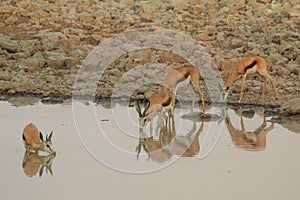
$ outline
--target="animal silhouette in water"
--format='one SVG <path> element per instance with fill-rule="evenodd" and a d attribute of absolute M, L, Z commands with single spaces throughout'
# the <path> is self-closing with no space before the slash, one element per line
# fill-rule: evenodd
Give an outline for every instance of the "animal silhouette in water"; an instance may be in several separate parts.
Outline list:
<path fill-rule="evenodd" d="M 266 136 L 268 132 L 274 128 L 274 124 L 273 123 L 268 127 L 266 128 L 267 125 L 265 116 L 263 114 L 263 123 L 257 128 L 253 131 L 247 131 L 244 124 L 243 117 L 243 112 L 245 112 L 246 111 L 242 109 L 238 111 L 240 118 L 241 129 L 235 128 L 230 120 L 228 112 L 226 112 L 225 123 L 230 134 L 233 142 L 237 147 L 247 150 L 264 150 L 266 147 Z M 255 113 L 251 114 L 251 118 L 253 117 Z"/>
<path fill-rule="evenodd" d="M 200 133 L 204 130 L 203 129 L 204 122 L 202 122 L 200 128 L 196 131 L 196 124 L 194 121 L 193 127 L 190 132 L 185 135 L 176 136 L 175 124 L 173 123 L 171 128 L 168 126 L 163 127 L 160 131 L 158 139 L 155 140 L 153 136 L 147 137 L 147 134 L 140 128 L 140 134 L 139 143 L 136 149 L 137 153 L 137 158 L 138 158 L 142 147 L 147 154 L 148 154 L 148 158 L 154 161 L 159 162 L 165 162 L 171 159 L 172 155 L 180 155 L 183 157 L 191 157 L 199 153 L 200 149 L 199 140 Z"/>
<path fill-rule="evenodd" d="M 49 172 L 52 176 L 53 174 L 52 168 L 52 164 L 56 154 L 49 154 L 45 156 L 43 155 L 39 155 L 38 153 L 26 151 L 23 159 L 22 166 L 25 174 L 30 177 L 35 176 L 38 172 L 40 178 L 43 174 L 44 168 L 46 169 L 46 173 L 48 173 Z"/>

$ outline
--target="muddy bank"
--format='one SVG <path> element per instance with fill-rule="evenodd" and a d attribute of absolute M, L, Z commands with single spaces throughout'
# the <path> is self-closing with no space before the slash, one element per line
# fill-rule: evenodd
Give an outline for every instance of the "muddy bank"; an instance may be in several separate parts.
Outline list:
<path fill-rule="evenodd" d="M 267 58 L 270 74 L 275 76 L 279 97 L 278 101 L 274 98 L 270 84 L 268 84 L 265 99 L 262 99 L 260 94 L 262 83 L 258 78 L 246 82 L 243 104 L 279 106 L 283 103 L 300 96 L 300 83 L 299 79 L 300 65 L 300 36 L 299 32 L 300 18 L 300 10 L 299 1 L 284 2 L 267 0 L 253 1 L 224 0 L 220 1 L 215 0 L 205 1 L 179 1 L 168 0 L 158 1 L 139 1 L 127 0 L 98 2 L 93 0 L 83 1 L 63 1 L 41 0 L 36 2 L 15 0 L 0 3 L 0 91 L 2 95 L 11 96 L 22 94 L 31 94 L 40 96 L 46 100 L 67 98 L 72 96 L 72 89 L 79 67 L 86 56 L 103 40 L 114 36 L 126 30 L 144 27 L 154 27 L 170 29 L 182 32 L 199 42 L 212 57 L 221 76 L 225 81 L 232 63 L 242 57 L 252 55 L 259 55 Z M 145 66 L 145 68 L 150 64 L 163 64 L 176 67 L 186 64 L 186 60 L 174 53 L 153 49 L 146 49 L 132 52 L 122 56 L 112 63 L 98 84 L 97 93 L 97 98 L 110 98 L 115 84 L 125 72 L 137 66 Z M 146 97 L 160 89 L 159 85 L 147 85 L 139 90 L 139 94 Z M 228 99 L 228 103 L 237 103 L 239 92 L 239 83 L 238 81 Z M 135 77 L 139 77 L 139 74 L 134 74 L 128 81 L 134 83 Z M 203 88 L 205 91 L 205 85 L 202 81 Z"/>

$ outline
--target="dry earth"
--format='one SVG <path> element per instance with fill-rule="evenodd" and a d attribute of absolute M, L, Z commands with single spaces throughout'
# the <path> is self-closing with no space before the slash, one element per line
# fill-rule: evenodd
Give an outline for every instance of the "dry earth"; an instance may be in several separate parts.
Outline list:
<path fill-rule="evenodd" d="M 190 37 L 199 42 L 212 57 L 223 79 L 226 80 L 231 64 L 244 56 L 259 55 L 267 58 L 269 71 L 275 78 L 280 99 L 275 100 L 269 83 L 265 100 L 261 99 L 260 94 L 262 84 L 260 80 L 256 78 L 246 83 L 245 96 L 243 103 L 273 106 L 278 106 L 300 96 L 300 83 L 299 79 L 300 67 L 300 1 L 270 0 L 160 0 L 149 1 L 133 0 L 103 1 L 89 0 L 85 1 L 69 0 L 39 0 L 35 1 L 25 0 L 0 1 L 0 91 L 3 97 L 25 94 L 38 95 L 45 99 L 71 97 L 72 89 L 79 67 L 86 56 L 103 40 L 117 35 L 127 30 L 144 27 L 154 27 L 170 29 L 183 32 Z M 112 93 L 114 84 L 124 73 L 138 65 L 161 64 L 172 66 L 179 66 L 187 62 L 183 58 L 170 52 L 153 49 L 148 49 L 133 52 L 122 56 L 112 63 L 106 72 L 108 78 L 101 78 L 97 91 L 99 99 L 109 97 Z M 233 94 L 229 96 L 228 102 L 236 103 L 238 99 L 239 83 L 234 86 Z M 146 97 L 158 90 L 158 86 L 149 86 L 140 91 Z M 288 112 L 286 108 L 284 112 Z"/>

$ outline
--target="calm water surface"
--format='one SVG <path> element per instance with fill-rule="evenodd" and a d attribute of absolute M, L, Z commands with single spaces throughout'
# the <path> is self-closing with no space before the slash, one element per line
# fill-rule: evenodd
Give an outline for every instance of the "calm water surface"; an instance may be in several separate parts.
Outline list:
<path fill-rule="evenodd" d="M 80 139 L 84 140 L 85 136 L 92 136 L 92 131 L 78 133 L 76 128 L 81 122 L 75 124 L 71 103 L 52 105 L 45 105 L 39 102 L 32 105 L 13 106 L 10 102 L 0 102 L 1 144 L 0 199 L 84 199 L 88 198 L 125 199 L 185 199 L 189 198 L 220 199 L 300 199 L 300 159 L 298 155 L 300 151 L 300 130 L 294 129 L 290 130 L 279 124 L 270 122 L 271 117 L 263 115 L 263 109 L 229 109 L 225 111 L 222 119 L 206 120 L 201 120 L 193 118 L 183 119 L 182 115 L 186 116 L 191 112 L 187 109 L 176 110 L 175 127 L 176 137 L 170 144 L 167 136 L 162 142 L 156 133 L 150 138 L 149 127 L 145 128 L 146 136 L 140 137 L 137 121 L 137 114 L 134 108 L 125 107 L 117 104 L 110 108 L 100 104 L 95 107 L 93 103 L 82 104 L 82 109 L 93 107 L 98 125 L 105 134 L 106 139 L 116 146 L 125 155 L 112 151 L 95 138 L 91 138 L 91 146 L 84 145 Z M 21 137 L 24 126 L 30 122 L 34 122 L 44 134 L 54 131 L 52 138 L 57 155 L 53 158 L 48 157 L 44 154 L 32 155 L 31 160 L 23 160 L 25 151 Z M 216 144 L 210 153 L 203 159 L 198 158 L 199 153 L 205 151 L 208 135 L 219 137 Z M 123 172 L 127 169 L 140 170 L 141 168 L 156 169 L 155 172 L 135 174 L 121 172 L 106 165 L 111 161 L 113 165 L 123 167 Z M 107 162 L 103 163 L 97 160 L 98 154 L 105 155 L 102 159 L 112 158 Z M 82 112 L 82 126 L 89 127 L 88 120 L 84 120 L 86 112 Z M 207 112 L 220 114 L 219 109 L 211 108 Z M 138 146 L 141 151 L 138 159 L 135 151 Z M 166 145 L 161 149 L 157 150 L 157 145 Z M 223 126 L 220 133 L 216 130 Z M 44 170 L 40 176 L 42 165 Z"/>

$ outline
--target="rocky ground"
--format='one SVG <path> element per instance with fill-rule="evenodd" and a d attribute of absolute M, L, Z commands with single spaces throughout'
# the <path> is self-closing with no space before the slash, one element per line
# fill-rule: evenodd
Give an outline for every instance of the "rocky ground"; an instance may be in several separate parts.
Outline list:
<path fill-rule="evenodd" d="M 104 1 L 88 0 L 84 1 L 72 0 L 39 0 L 35 1 L 25 0 L 0 1 L 0 91 L 3 96 L 12 96 L 22 94 L 31 94 L 38 95 L 45 99 L 54 97 L 65 98 L 71 96 L 74 82 L 80 66 L 87 55 L 103 40 L 117 35 L 127 30 L 145 27 L 165 28 L 183 32 L 190 37 L 199 42 L 212 57 L 223 79 L 226 80 L 231 64 L 242 57 L 252 55 L 259 55 L 267 58 L 269 71 L 275 78 L 280 99 L 275 100 L 269 83 L 265 99 L 261 98 L 261 81 L 255 78 L 251 81 L 247 81 L 243 103 L 264 105 L 279 106 L 289 100 L 300 97 L 300 83 L 299 79 L 300 67 L 300 1 L 262 0 L 159 0 L 150 1 L 130 0 Z M 187 61 L 175 54 L 154 49 L 147 49 L 133 52 L 120 57 L 110 65 L 106 78 L 99 82 L 97 92 L 99 98 L 111 97 L 114 84 L 124 73 L 138 65 L 161 64 L 179 66 Z M 228 100 L 232 103 L 237 103 L 239 90 L 238 82 Z M 146 87 L 139 92 L 147 96 L 159 89 L 158 85 Z M 133 84 L 135 79 L 131 77 Z"/>

